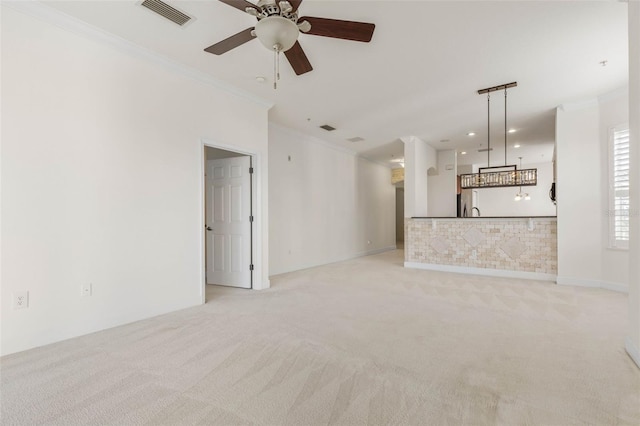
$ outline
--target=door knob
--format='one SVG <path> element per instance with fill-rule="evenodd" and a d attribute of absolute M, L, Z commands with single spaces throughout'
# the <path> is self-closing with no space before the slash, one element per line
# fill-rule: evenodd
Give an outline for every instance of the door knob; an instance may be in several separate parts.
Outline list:
<path fill-rule="evenodd" d="M 212 231 L 212 228 L 209 226 L 207 226 L 206 229 L 208 231 Z"/>

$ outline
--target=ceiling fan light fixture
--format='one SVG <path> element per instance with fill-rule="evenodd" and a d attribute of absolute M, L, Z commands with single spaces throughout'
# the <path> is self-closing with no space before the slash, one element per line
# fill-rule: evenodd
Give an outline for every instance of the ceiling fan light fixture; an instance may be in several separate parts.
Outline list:
<path fill-rule="evenodd" d="M 306 33 L 310 31 L 311 29 L 311 25 L 307 20 L 300 22 L 297 25 L 298 27 L 301 32 Z"/>
<path fill-rule="evenodd" d="M 278 2 L 281 13 L 289 13 L 293 11 L 293 7 L 290 3 L 289 1 L 283 0 L 283 1 Z"/>
<path fill-rule="evenodd" d="M 256 36 L 265 47 L 270 50 L 287 51 L 296 43 L 299 33 L 298 26 L 291 20 L 278 16 L 270 16 L 257 22 L 255 29 Z"/>
<path fill-rule="evenodd" d="M 259 15 L 259 11 L 256 8 L 252 7 L 246 7 L 245 10 L 246 13 L 255 17 L 256 17 Z"/>
<path fill-rule="evenodd" d="M 297 41 L 300 31 L 311 35 L 363 42 L 370 42 L 375 28 L 375 24 L 360 22 L 308 16 L 299 18 L 298 9 L 303 0 L 218 0 L 225 4 L 255 17 L 257 22 L 254 27 L 250 27 L 204 49 L 205 52 L 217 55 L 223 54 L 256 38 L 274 55 L 274 89 L 277 88 L 277 82 L 280 78 L 279 65 L 281 53 L 285 54 L 286 58 L 296 75 L 300 75 L 310 72 L 313 68 L 300 44 Z M 162 1 L 160 0 L 144 0 L 148 1 Z"/>

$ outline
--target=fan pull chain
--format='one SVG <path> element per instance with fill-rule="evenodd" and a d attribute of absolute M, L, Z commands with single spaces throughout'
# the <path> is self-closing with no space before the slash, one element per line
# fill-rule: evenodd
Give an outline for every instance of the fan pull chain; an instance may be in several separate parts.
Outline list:
<path fill-rule="evenodd" d="M 280 78 L 280 57 L 281 47 L 279 44 L 275 44 L 273 48 L 274 50 L 274 90 L 278 89 L 277 88 L 277 82 Z"/>

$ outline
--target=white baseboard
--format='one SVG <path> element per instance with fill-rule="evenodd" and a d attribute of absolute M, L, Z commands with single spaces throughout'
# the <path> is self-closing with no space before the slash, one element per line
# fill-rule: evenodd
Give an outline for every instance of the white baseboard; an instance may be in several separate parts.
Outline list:
<path fill-rule="evenodd" d="M 394 246 L 389 246 L 369 251 L 363 252 L 363 253 L 356 256 L 354 257 L 359 257 L 373 255 L 378 254 L 389 251 L 396 250 L 397 250 L 397 245 L 392 245 Z"/>
<path fill-rule="evenodd" d="M 630 338 L 627 338 L 625 342 L 625 348 L 628 354 L 638 367 L 639 369 L 640 367 L 640 352 L 638 348 L 634 345 Z"/>
<path fill-rule="evenodd" d="M 335 258 L 330 260 L 326 262 L 311 266 L 311 267 L 320 266 L 326 264 L 330 264 L 345 261 L 367 256 L 378 254 L 389 251 L 395 250 L 398 248 L 394 245 L 371 250 L 356 253 L 342 257 Z"/>
<path fill-rule="evenodd" d="M 254 285 L 253 290 L 263 290 L 268 289 L 271 287 L 269 278 L 268 280 L 262 282 L 260 286 L 255 286 Z"/>
<path fill-rule="evenodd" d="M 397 250 L 396 245 L 393 245 L 367 251 L 359 252 L 347 255 L 342 257 L 338 257 L 321 262 L 313 263 L 297 266 L 292 269 L 288 269 L 283 271 L 277 271 L 269 276 L 271 277 L 291 272 L 308 269 L 325 265 L 346 261 L 362 257 L 378 254 L 389 251 Z"/>
<path fill-rule="evenodd" d="M 628 286 L 622 283 L 618 283 L 595 280 L 562 276 L 558 276 L 556 282 L 560 285 L 573 286 L 593 288 L 598 288 L 624 293 L 628 293 Z"/>
<path fill-rule="evenodd" d="M 522 279 L 526 279 L 550 281 L 556 281 L 556 275 L 543 273 L 494 269 L 485 268 L 467 267 L 449 265 L 429 264 L 414 262 L 405 262 L 403 266 L 410 268 L 448 272 L 477 275 L 501 277 Z"/>

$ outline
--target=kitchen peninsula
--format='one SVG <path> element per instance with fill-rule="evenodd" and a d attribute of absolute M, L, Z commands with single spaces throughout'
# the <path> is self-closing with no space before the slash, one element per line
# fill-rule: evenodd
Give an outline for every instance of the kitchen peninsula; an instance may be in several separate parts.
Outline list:
<path fill-rule="evenodd" d="M 466 218 L 444 217 L 415 217 L 405 220 L 405 267 L 474 274 L 555 281 L 557 274 L 557 224 L 555 216 L 534 216 L 530 217 L 470 217 Z"/>

